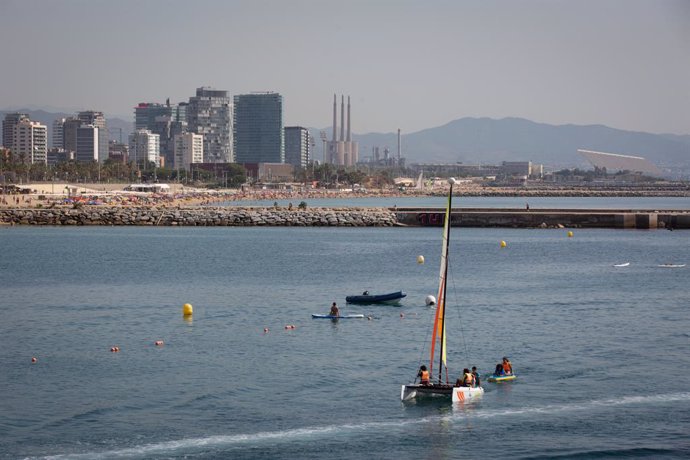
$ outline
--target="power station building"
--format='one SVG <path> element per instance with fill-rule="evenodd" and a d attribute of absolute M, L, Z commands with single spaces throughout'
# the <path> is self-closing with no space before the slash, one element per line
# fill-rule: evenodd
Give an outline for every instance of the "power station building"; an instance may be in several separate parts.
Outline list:
<path fill-rule="evenodd" d="M 341 114 L 340 135 L 339 140 L 336 139 L 338 129 L 337 118 L 337 103 L 336 96 L 334 93 L 333 108 L 333 117 L 332 140 L 327 143 L 327 154 L 325 160 L 326 163 L 345 166 L 353 166 L 359 161 L 358 143 L 352 141 L 351 134 L 351 113 L 350 98 L 348 95 L 347 112 L 347 121 L 345 119 L 345 111 L 344 96 L 341 95 Z M 345 136 L 345 125 L 347 123 L 347 133 Z"/>

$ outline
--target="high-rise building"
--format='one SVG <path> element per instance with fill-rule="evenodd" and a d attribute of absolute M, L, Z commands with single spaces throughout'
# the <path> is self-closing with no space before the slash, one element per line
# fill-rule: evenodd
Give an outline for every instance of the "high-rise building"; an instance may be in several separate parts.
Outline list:
<path fill-rule="evenodd" d="M 195 133 L 181 133 L 174 136 L 174 169 L 181 169 L 190 170 L 193 163 L 204 163 L 203 152 L 203 136 Z"/>
<path fill-rule="evenodd" d="M 14 126 L 23 120 L 28 120 L 29 118 L 27 114 L 15 112 L 6 114 L 2 124 L 3 128 L 2 139 L 2 145 L 6 148 L 11 150 L 14 143 Z"/>
<path fill-rule="evenodd" d="M 235 128 L 234 142 L 235 162 L 240 163 L 285 163 L 282 103 L 282 96 L 277 93 L 269 92 L 267 93 L 254 93 L 234 96 L 234 124 Z"/>
<path fill-rule="evenodd" d="M 171 114 L 171 107 L 159 103 L 141 102 L 134 108 L 135 112 L 135 130 L 142 129 L 151 129 L 157 117 Z"/>
<path fill-rule="evenodd" d="M 285 153 L 285 162 L 297 167 L 305 168 L 311 160 L 313 162 L 312 151 L 313 140 L 307 128 L 298 126 L 284 127 Z"/>
<path fill-rule="evenodd" d="M 204 163 L 228 163 L 234 161 L 233 148 L 233 129 L 232 125 L 233 117 L 233 109 L 227 91 L 202 87 L 196 89 L 196 96 L 190 97 L 186 112 L 189 131 L 203 135 L 204 151 Z"/>
<path fill-rule="evenodd" d="M 142 129 L 138 129 L 129 136 L 129 158 L 137 164 L 143 164 L 145 168 L 148 163 L 154 162 L 156 167 L 160 167 L 160 136 L 151 132 L 150 130 Z"/>
<path fill-rule="evenodd" d="M 64 149 L 64 125 L 67 118 L 58 118 L 53 121 L 52 128 L 51 137 L 52 147 L 57 148 Z"/>
<path fill-rule="evenodd" d="M 334 93 L 333 108 L 333 117 L 332 140 L 328 142 L 328 151 L 324 162 L 337 165 L 352 166 L 356 164 L 359 160 L 358 143 L 352 141 L 351 132 L 350 98 L 348 95 L 347 112 L 347 135 L 345 135 L 345 111 L 344 96 L 341 96 L 341 114 L 340 137 L 337 141 L 337 103 L 336 96 Z"/>
<path fill-rule="evenodd" d="M 147 129 L 160 136 L 160 153 L 165 159 L 165 164 L 173 165 L 174 161 L 174 136 L 187 131 L 186 112 L 187 103 L 174 104 L 170 104 L 169 98 L 165 104 L 155 103 L 139 103 L 135 108 L 135 129 Z"/>
<path fill-rule="evenodd" d="M 89 124 L 82 124 L 75 129 L 75 159 L 77 162 L 86 163 L 98 161 L 100 146 L 100 128 Z"/>
<path fill-rule="evenodd" d="M 63 145 L 54 145 L 54 147 L 62 147 L 65 151 L 72 152 L 76 153 L 77 147 L 77 131 L 80 126 L 82 126 L 82 122 L 78 119 L 74 117 L 70 117 L 65 120 L 62 125 Z"/>
<path fill-rule="evenodd" d="M 47 164 L 48 137 L 47 132 L 47 127 L 41 123 L 32 121 L 27 118 L 20 121 L 13 126 L 13 144 L 10 148 L 14 156 L 27 163 L 35 164 L 36 163 Z"/>
<path fill-rule="evenodd" d="M 102 162 L 108 158 L 108 141 L 109 139 L 106 120 L 102 112 L 92 111 L 83 111 L 78 113 L 77 117 L 82 123 L 82 125 L 91 125 L 99 129 L 98 134 L 99 137 L 98 142 L 98 152 L 97 161 Z"/>

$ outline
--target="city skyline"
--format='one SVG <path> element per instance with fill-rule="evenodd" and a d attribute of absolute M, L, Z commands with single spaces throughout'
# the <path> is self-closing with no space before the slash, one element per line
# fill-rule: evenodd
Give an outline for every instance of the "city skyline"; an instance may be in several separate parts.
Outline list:
<path fill-rule="evenodd" d="M 465 117 L 519 117 L 550 124 L 601 124 L 622 130 L 690 134 L 690 2 L 670 1 L 617 0 L 570 2 L 534 0 L 469 2 L 352 1 L 344 8 L 334 1 L 202 1 L 191 4 L 178 0 L 163 2 L 10 1 L 0 4 L 0 40 L 7 69 L 0 92 L 0 109 L 34 108 L 103 111 L 107 117 L 133 119 L 133 106 L 142 101 L 186 101 L 201 85 L 225 89 L 231 96 L 265 90 L 283 94 L 285 124 L 322 128 L 330 126 L 332 93 L 350 94 L 358 114 L 352 132 L 415 132 Z M 146 20 L 140 25 L 132 20 L 133 11 Z"/>

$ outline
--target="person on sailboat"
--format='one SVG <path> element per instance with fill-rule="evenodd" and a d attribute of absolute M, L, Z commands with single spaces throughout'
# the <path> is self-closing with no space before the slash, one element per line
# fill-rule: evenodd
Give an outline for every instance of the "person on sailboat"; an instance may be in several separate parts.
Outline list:
<path fill-rule="evenodd" d="M 475 385 L 475 381 L 474 377 L 468 368 L 464 368 L 466 369 L 463 369 L 463 377 L 456 380 L 456 382 L 455 386 L 472 387 L 476 386 Z"/>
<path fill-rule="evenodd" d="M 329 315 L 339 317 L 339 309 L 337 306 L 336 302 L 333 302 L 330 311 Z"/>
<path fill-rule="evenodd" d="M 503 370 L 506 376 L 507 375 L 512 375 L 513 371 L 512 369 L 512 365 L 510 361 L 507 357 L 503 357 L 502 364 Z"/>
<path fill-rule="evenodd" d="M 417 377 L 421 378 L 420 379 L 420 383 L 423 385 L 430 385 L 430 375 L 425 365 L 422 365 L 419 370 Z"/>
<path fill-rule="evenodd" d="M 477 371 L 477 369 L 474 365 L 472 368 L 472 374 L 474 378 L 474 382 L 477 387 L 481 386 L 480 381 L 480 375 Z"/>

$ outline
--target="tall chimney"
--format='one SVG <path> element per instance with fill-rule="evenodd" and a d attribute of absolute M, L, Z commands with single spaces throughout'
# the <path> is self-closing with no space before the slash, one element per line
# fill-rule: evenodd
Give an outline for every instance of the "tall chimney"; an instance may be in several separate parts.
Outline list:
<path fill-rule="evenodd" d="M 340 141 L 344 141 L 344 127 L 345 123 L 344 114 L 344 95 L 341 95 L 341 116 L 340 137 Z"/>
<path fill-rule="evenodd" d="M 401 131 L 402 130 L 398 129 L 397 140 L 397 155 L 398 165 L 400 165 L 401 153 Z"/>
<path fill-rule="evenodd" d="M 333 122 L 332 137 L 332 141 L 335 142 L 336 141 L 337 121 L 337 108 L 336 95 L 334 92 L 333 113 Z"/>
<path fill-rule="evenodd" d="M 348 96 L 347 113 L 347 141 L 351 143 L 351 125 L 350 96 Z"/>

